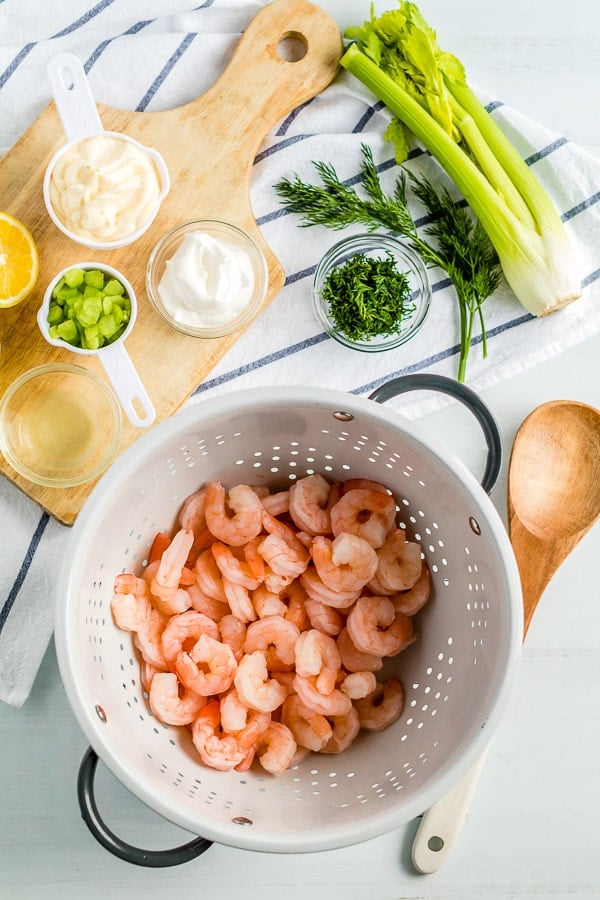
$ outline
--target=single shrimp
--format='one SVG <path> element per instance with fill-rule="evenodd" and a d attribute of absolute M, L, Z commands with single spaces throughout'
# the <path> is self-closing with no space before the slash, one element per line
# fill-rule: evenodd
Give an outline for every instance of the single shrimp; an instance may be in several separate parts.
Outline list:
<path fill-rule="evenodd" d="M 158 570 L 160 563 L 160 559 L 156 559 L 149 562 L 143 570 L 141 576 L 148 586 L 150 590 L 150 586 Z"/>
<path fill-rule="evenodd" d="M 318 600 L 328 606 L 338 609 L 343 609 L 351 605 L 360 595 L 362 589 L 341 591 L 330 588 L 321 580 L 316 570 L 313 566 L 309 566 L 306 570 L 300 577 L 300 583 L 305 590 L 307 594 L 311 599 Z"/>
<path fill-rule="evenodd" d="M 347 619 L 346 626 L 351 639 L 358 650 L 379 656 L 395 656 L 411 644 L 415 639 L 412 618 L 397 614 L 393 603 L 388 597 L 362 596 L 356 602 Z"/>
<path fill-rule="evenodd" d="M 168 618 L 164 616 L 151 606 L 147 617 L 142 628 L 137 631 L 134 636 L 134 643 L 142 655 L 144 660 L 158 669 L 165 670 L 168 668 L 162 649 L 161 636 Z"/>
<path fill-rule="evenodd" d="M 380 655 L 361 652 L 354 644 L 345 626 L 338 636 L 336 641 L 340 655 L 343 668 L 350 673 L 367 671 L 374 672 L 379 671 L 383 666 L 383 661 Z"/>
<path fill-rule="evenodd" d="M 217 640 L 219 633 L 218 626 L 213 620 L 201 613 L 193 610 L 189 610 L 183 613 L 170 617 L 161 635 L 161 644 L 164 657 L 169 667 L 172 668 L 178 655 L 184 650 L 189 652 L 194 646 L 201 634 L 206 634 Z"/>
<path fill-rule="evenodd" d="M 292 528 L 265 512 L 263 516 L 263 527 L 268 533 L 258 546 L 258 551 L 271 569 L 275 574 L 295 578 L 299 576 L 306 568 L 310 560 L 310 555 L 304 545 L 297 539 L 296 534 Z"/>
<path fill-rule="evenodd" d="M 250 575 L 258 581 L 258 585 L 264 582 L 266 572 L 264 560 L 258 551 L 258 547 L 262 539 L 261 534 L 246 543 L 242 548 L 243 555 Z"/>
<path fill-rule="evenodd" d="M 217 540 L 210 548 L 223 578 L 235 584 L 241 585 L 250 590 L 256 589 L 263 579 L 253 575 L 247 562 L 237 559 L 233 552 L 231 547 Z"/>
<path fill-rule="evenodd" d="M 257 617 L 248 589 L 242 585 L 232 582 L 224 576 L 223 581 L 223 588 L 232 613 L 243 623 L 254 621 Z"/>
<path fill-rule="evenodd" d="M 421 547 L 417 543 L 406 541 L 405 533 L 400 529 L 394 529 L 377 552 L 377 560 L 376 577 L 386 590 L 391 592 L 411 589 L 421 574 L 423 564 L 421 554 Z"/>
<path fill-rule="evenodd" d="M 386 537 L 394 526 L 396 513 L 396 504 L 393 496 L 375 490 L 355 489 L 344 493 L 340 499 L 331 509 L 331 530 L 336 537 L 341 533 L 346 532 L 361 537 L 376 549 L 384 543 Z"/>
<path fill-rule="evenodd" d="M 240 732 L 246 726 L 248 718 L 249 710 L 241 701 L 234 686 L 232 686 L 220 699 L 220 710 L 221 724 L 224 731 L 228 733 Z"/>
<path fill-rule="evenodd" d="M 355 708 L 352 705 L 345 715 L 329 717 L 332 724 L 332 735 L 325 745 L 321 749 L 321 753 L 332 754 L 338 754 L 347 749 L 357 736 L 360 730 L 360 725 L 359 716 Z"/>
<path fill-rule="evenodd" d="M 230 647 L 237 662 L 242 658 L 246 634 L 246 625 L 242 622 L 234 615 L 230 613 L 222 618 L 219 623 L 219 632 L 221 641 Z"/>
<path fill-rule="evenodd" d="M 315 680 L 315 685 L 319 693 L 327 695 L 334 689 L 341 664 L 340 654 L 334 639 L 315 629 L 311 629 L 300 634 L 295 644 L 295 667 L 298 675 L 307 677 L 314 676 Z"/>
<path fill-rule="evenodd" d="M 271 722 L 266 730 L 259 739 L 256 755 L 262 767 L 270 773 L 275 775 L 283 773 L 289 766 L 297 750 L 297 744 L 290 729 L 278 722 Z"/>
<path fill-rule="evenodd" d="M 294 694 L 286 698 L 282 706 L 281 717 L 281 722 L 289 728 L 292 733 L 297 744 L 314 752 L 320 751 L 331 737 L 333 732 L 332 726 L 326 718 L 304 704 L 297 695 Z"/>
<path fill-rule="evenodd" d="M 353 703 L 348 696 L 335 687 L 327 696 L 321 693 L 316 686 L 316 680 L 314 676 L 308 677 L 296 674 L 292 682 L 293 687 L 303 704 L 320 714 L 327 717 L 331 716 L 346 715 Z"/>
<path fill-rule="evenodd" d="M 429 598 L 430 594 L 430 576 L 429 569 L 424 562 L 419 578 L 409 590 L 397 592 L 391 599 L 397 614 L 401 614 L 407 616 L 414 616 L 423 606 Z"/>
<path fill-rule="evenodd" d="M 359 671 L 347 674 L 339 686 L 341 691 L 347 694 L 351 700 L 355 700 L 363 698 L 376 689 L 377 683 L 374 673 L 370 671 Z"/>
<path fill-rule="evenodd" d="M 165 724 L 180 726 L 190 724 L 198 715 L 206 703 L 206 699 L 185 688 L 181 691 L 181 686 L 176 675 L 171 672 L 157 672 L 152 679 L 149 692 L 149 704 L 154 716 Z"/>
<path fill-rule="evenodd" d="M 371 731 L 379 732 L 385 729 L 399 718 L 402 712 L 404 704 L 404 692 L 401 684 L 398 680 L 391 678 L 380 684 L 374 690 L 364 698 L 355 701 L 355 708 L 358 714 L 361 728 Z"/>
<path fill-rule="evenodd" d="M 213 598 L 209 596 L 196 583 L 186 588 L 191 600 L 191 609 L 201 613 L 218 623 L 226 615 L 230 612 L 229 604 Z"/>
<path fill-rule="evenodd" d="M 221 728 L 219 702 L 211 699 L 192 723 L 192 740 L 204 764 L 220 771 L 228 771 L 241 764 L 248 752 L 241 747 L 235 736 L 224 734 Z"/>
<path fill-rule="evenodd" d="M 115 579 L 114 592 L 110 602 L 110 606 L 114 621 L 117 627 L 125 631 L 136 632 L 143 628 L 149 616 L 151 607 L 148 595 L 147 585 L 145 581 L 132 575 L 120 575 Z"/>
<path fill-rule="evenodd" d="M 305 590 L 298 581 L 294 581 L 286 588 L 282 591 L 281 598 L 287 601 L 287 610 L 284 614 L 284 618 L 295 625 L 300 632 L 308 630 L 311 626 L 306 607 L 307 597 Z"/>
<path fill-rule="evenodd" d="M 253 591 L 252 598 L 253 605 L 257 614 L 260 619 L 270 616 L 285 616 L 288 608 L 279 595 L 268 590 L 264 584 L 261 584 Z"/>
<path fill-rule="evenodd" d="M 232 546 L 241 546 L 259 535 L 262 529 L 263 504 L 256 493 L 250 486 L 241 484 L 232 487 L 226 498 L 225 487 L 219 482 L 210 482 L 207 487 L 205 507 L 206 522 L 211 532 L 221 541 Z M 226 506 L 234 513 L 229 515 Z"/>
<path fill-rule="evenodd" d="M 312 628 L 331 636 L 336 636 L 341 632 L 345 624 L 345 620 L 338 610 L 317 600 L 306 598 L 305 607 Z"/>
<path fill-rule="evenodd" d="M 378 566 L 378 555 L 369 543 L 357 535 L 342 533 L 332 540 L 324 536 L 316 536 L 312 542 L 311 553 L 317 574 L 326 587 L 339 592 L 361 590 L 375 574 Z"/>
<path fill-rule="evenodd" d="M 189 652 L 183 651 L 177 656 L 175 663 L 175 671 L 185 686 L 196 693 L 206 697 L 226 691 L 230 687 L 237 669 L 237 664 L 233 652 L 229 646 L 205 634 L 201 634 L 194 646 Z"/>
<path fill-rule="evenodd" d="M 240 700 L 249 708 L 264 712 L 272 712 L 279 707 L 287 695 L 287 689 L 273 678 L 269 678 L 266 656 L 262 651 L 258 650 L 250 654 L 245 654 L 239 662 L 234 678 L 234 683 Z"/>
<path fill-rule="evenodd" d="M 329 534 L 331 530 L 330 514 L 327 505 L 330 487 L 327 481 L 320 474 L 313 474 L 294 482 L 289 491 L 289 512 L 292 519 L 299 530 L 311 535 L 323 534 Z"/>
<path fill-rule="evenodd" d="M 149 693 L 153 677 L 157 673 L 165 670 L 154 666 L 142 659 L 140 663 L 140 681 L 146 693 Z"/>
<path fill-rule="evenodd" d="M 288 512 L 290 501 L 289 490 L 284 490 L 262 498 L 263 506 L 266 512 L 272 516 L 278 516 Z"/>
<path fill-rule="evenodd" d="M 203 487 L 186 497 L 179 512 L 178 522 L 180 529 L 188 530 L 193 532 L 194 538 L 198 538 L 207 528 L 205 513 L 206 487 Z"/>
<path fill-rule="evenodd" d="M 251 623 L 247 629 L 244 650 L 245 654 L 250 654 L 257 650 L 264 652 L 269 672 L 290 670 L 294 663 L 296 643 L 300 635 L 298 628 L 291 622 L 276 615 L 263 618 Z"/>
<path fill-rule="evenodd" d="M 184 568 L 194 539 L 193 532 L 182 529 L 176 533 L 171 543 L 163 553 L 156 573 L 150 585 L 153 605 L 164 615 L 178 614 L 190 608 L 191 600 L 187 591 L 179 586 Z"/>
<path fill-rule="evenodd" d="M 294 582 L 294 576 L 277 574 L 266 564 L 264 582 L 265 586 L 271 593 L 280 594 Z"/>
<path fill-rule="evenodd" d="M 194 568 L 198 585 L 205 594 L 211 598 L 220 602 L 227 603 L 221 573 L 210 548 L 208 548 L 199 554 L 195 563 Z"/>

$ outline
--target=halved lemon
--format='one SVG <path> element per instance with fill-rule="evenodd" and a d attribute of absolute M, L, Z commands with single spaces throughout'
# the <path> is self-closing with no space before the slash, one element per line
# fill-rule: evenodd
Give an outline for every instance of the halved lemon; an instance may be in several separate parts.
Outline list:
<path fill-rule="evenodd" d="M 30 232 L 22 222 L 8 214 L 0 211 L 0 308 L 5 308 L 13 306 L 25 299 L 31 292 L 36 284 L 39 267 L 37 248 Z"/>

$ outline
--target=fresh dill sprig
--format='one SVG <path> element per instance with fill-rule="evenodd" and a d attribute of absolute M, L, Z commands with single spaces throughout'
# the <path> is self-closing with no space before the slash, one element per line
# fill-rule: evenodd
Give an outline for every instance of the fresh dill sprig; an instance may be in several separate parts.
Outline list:
<path fill-rule="evenodd" d="M 452 198 L 444 188 L 438 193 L 427 179 L 410 175 L 410 185 L 414 194 L 426 208 L 432 220 L 425 233 L 435 240 L 435 245 L 420 236 L 408 206 L 406 173 L 401 169 L 391 196 L 383 191 L 370 146 L 363 144 L 360 180 L 367 198 L 361 197 L 354 188 L 342 182 L 331 164 L 315 161 L 314 166 L 321 179 L 321 186 L 303 182 L 298 176 L 278 182 L 274 187 L 287 210 L 301 215 L 301 226 L 322 225 L 339 230 L 358 223 L 371 232 L 383 227 L 405 238 L 427 265 L 435 265 L 446 271 L 453 283 L 459 304 L 460 326 L 459 381 L 465 381 L 467 359 L 471 344 L 475 318 L 480 320 L 483 358 L 488 355 L 482 304 L 498 287 L 501 275 L 498 257 L 484 229 L 468 208 Z"/>

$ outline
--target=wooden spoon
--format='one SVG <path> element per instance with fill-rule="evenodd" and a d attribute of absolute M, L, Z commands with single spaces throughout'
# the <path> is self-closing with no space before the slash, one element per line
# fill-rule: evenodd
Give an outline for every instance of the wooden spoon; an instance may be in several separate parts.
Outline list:
<path fill-rule="evenodd" d="M 524 638 L 542 593 L 560 565 L 600 517 L 600 410 L 576 401 L 552 401 L 539 406 L 524 420 L 517 433 L 510 458 L 508 484 L 509 534 L 519 570 L 522 586 L 524 614 Z M 445 860 L 459 832 L 484 763 L 485 752 L 453 789 L 425 812 L 413 841 L 412 858 L 415 868 L 424 875 L 437 871 Z"/>

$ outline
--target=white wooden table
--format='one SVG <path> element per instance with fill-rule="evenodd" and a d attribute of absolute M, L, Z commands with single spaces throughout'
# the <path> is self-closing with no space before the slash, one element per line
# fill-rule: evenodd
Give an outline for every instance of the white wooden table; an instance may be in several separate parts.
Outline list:
<path fill-rule="evenodd" d="M 308 855 L 270 855 L 215 846 L 197 860 L 175 869 L 145 870 L 114 859 L 94 841 L 80 819 L 75 792 L 77 771 L 86 743 L 63 694 L 52 646 L 48 651 L 29 702 L 20 711 L 0 704 L 0 898 L 10 900 L 161 897 L 238 899 L 242 897 L 359 900 L 393 898 L 467 898 L 600 897 L 600 852 L 596 830 L 600 811 L 599 722 L 599 658 L 600 610 L 597 568 L 600 551 L 600 528 L 596 528 L 578 547 L 549 586 L 529 632 L 512 701 L 494 740 L 469 814 L 454 851 L 438 874 L 419 877 L 410 866 L 410 851 L 417 820 L 382 837 L 351 848 Z M 600 156 L 600 6 L 590 0 L 498 0 L 493 5 L 474 0 L 424 0 L 420 8 L 437 29 L 440 42 L 462 58 L 475 84 Z M 497 417 L 508 449 L 521 420 L 537 405 L 551 399 L 572 398 L 600 407 L 600 336 L 486 393 L 484 398 Z M 182 843 L 186 836 L 147 809 L 100 766 L 98 781 L 99 802 L 118 834 L 138 845 L 157 848 Z M 460 409 L 451 408 L 423 419 L 424 427 L 444 430 L 453 449 L 475 469 L 480 463 L 479 439 Z M 368 16 L 368 0 L 329 0 L 321 3 L 343 26 Z M 505 515 L 506 462 L 493 500 Z M 394 3 L 376 3 L 379 12 Z"/>

